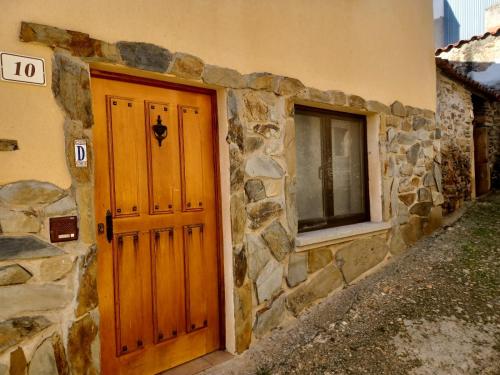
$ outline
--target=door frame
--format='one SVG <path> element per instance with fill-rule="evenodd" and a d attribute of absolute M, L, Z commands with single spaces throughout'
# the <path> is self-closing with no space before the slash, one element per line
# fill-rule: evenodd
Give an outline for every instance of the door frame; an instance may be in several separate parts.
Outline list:
<path fill-rule="evenodd" d="M 217 303 L 219 311 L 219 349 L 226 349 L 226 325 L 224 267 L 224 251 L 223 246 L 224 240 L 222 210 L 222 205 L 220 159 L 219 128 L 218 119 L 217 90 L 187 85 L 131 75 L 123 73 L 112 72 L 95 68 L 90 68 L 90 79 L 97 78 L 168 89 L 202 94 L 210 96 L 212 114 L 211 119 L 211 125 L 213 149 L 213 162 L 215 187 L 216 227 L 216 234 L 217 266 L 218 264 L 217 276 L 219 299 Z M 99 250 L 97 247 L 97 256 L 99 256 Z M 94 197 L 96 189 L 94 184 Z M 100 294 L 98 288 L 96 293 Z M 95 212 L 95 207 L 93 207 L 93 212 Z"/>

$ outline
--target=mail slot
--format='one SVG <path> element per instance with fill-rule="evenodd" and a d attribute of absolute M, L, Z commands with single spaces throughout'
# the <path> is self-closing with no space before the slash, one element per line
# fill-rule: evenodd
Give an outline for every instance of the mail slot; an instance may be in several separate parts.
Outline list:
<path fill-rule="evenodd" d="M 78 239 L 78 235 L 77 216 L 68 216 L 66 217 L 58 217 L 49 219 L 50 234 L 50 238 L 51 242 L 62 242 L 76 240 Z"/>

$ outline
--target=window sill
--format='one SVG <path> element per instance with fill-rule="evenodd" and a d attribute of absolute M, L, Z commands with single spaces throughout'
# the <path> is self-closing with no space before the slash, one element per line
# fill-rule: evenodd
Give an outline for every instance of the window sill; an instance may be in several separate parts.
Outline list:
<path fill-rule="evenodd" d="M 360 223 L 332 228 L 323 229 L 309 232 L 299 233 L 295 240 L 297 252 L 304 251 L 321 246 L 325 246 L 333 244 L 345 242 L 354 239 L 384 233 L 388 231 L 391 227 L 391 222 L 364 222 Z"/>

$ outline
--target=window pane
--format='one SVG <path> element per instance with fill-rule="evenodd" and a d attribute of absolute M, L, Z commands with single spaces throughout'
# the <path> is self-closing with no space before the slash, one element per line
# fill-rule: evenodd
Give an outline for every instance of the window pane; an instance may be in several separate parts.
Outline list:
<path fill-rule="evenodd" d="M 331 131 L 333 184 L 334 216 L 342 216 L 362 213 L 365 211 L 364 202 L 364 190 L 363 179 L 364 175 L 363 154 L 363 125 L 361 121 L 351 119 L 347 120 L 335 118 L 331 120 Z"/>
<path fill-rule="evenodd" d="M 304 220 L 322 218 L 324 215 L 323 205 L 322 182 L 320 174 L 321 158 L 321 121 L 320 117 L 298 114 L 296 114 L 295 119 L 296 145 L 297 173 L 297 207 L 299 220 Z"/>

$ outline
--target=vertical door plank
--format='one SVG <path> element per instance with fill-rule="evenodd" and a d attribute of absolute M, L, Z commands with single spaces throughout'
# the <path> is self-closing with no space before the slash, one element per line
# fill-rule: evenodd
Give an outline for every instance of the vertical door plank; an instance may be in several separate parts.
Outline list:
<path fill-rule="evenodd" d="M 137 105 L 132 99 L 125 99 L 113 97 L 108 97 L 108 109 L 110 116 L 108 123 L 108 131 L 110 168 L 110 172 L 112 188 L 112 199 L 113 213 L 115 217 L 124 216 L 134 216 L 139 214 L 139 172 L 137 143 L 135 141 L 138 136 L 136 123 L 135 125 Z"/>
<path fill-rule="evenodd" d="M 207 279 L 205 254 L 204 250 L 203 227 L 203 223 L 198 225 L 184 226 L 184 244 L 186 275 L 186 298 L 187 330 L 190 332 L 208 326 L 207 307 L 207 283 L 211 282 Z"/>
<path fill-rule="evenodd" d="M 183 176 L 182 193 L 182 197 L 183 211 L 190 211 L 203 209 L 205 205 L 203 197 L 204 188 L 203 185 L 203 140 L 200 119 L 200 111 L 198 107 L 179 106 L 179 124 L 181 131 L 181 147 Z M 211 140 L 205 140 L 207 143 Z"/>
<path fill-rule="evenodd" d="M 150 201 L 150 213 L 172 213 L 176 208 L 175 191 L 180 191 L 180 173 L 178 127 L 171 109 L 168 103 L 152 102 L 145 102 L 146 110 L 146 136 L 148 148 L 148 154 L 147 152 L 149 175 Z M 160 145 L 153 131 L 153 126 L 158 123 L 159 118 L 162 124 L 167 127 L 166 133 L 167 137 L 163 139 Z"/>
<path fill-rule="evenodd" d="M 153 248 L 153 293 L 154 335 L 154 339 L 156 343 L 182 335 L 185 331 L 184 275 L 184 261 L 180 248 L 177 243 L 177 237 L 173 228 L 160 229 L 153 230 L 151 241 Z"/>
<path fill-rule="evenodd" d="M 146 343 L 146 339 L 148 335 L 145 329 L 149 322 L 147 318 L 149 309 L 148 306 L 149 301 L 147 297 L 148 290 L 144 287 L 148 278 L 145 272 L 144 261 L 146 257 L 140 252 L 141 248 L 145 248 L 140 243 L 141 239 L 138 232 L 122 234 L 115 236 L 114 250 L 115 252 L 115 314 L 117 334 L 117 355 L 123 355 L 143 348 Z"/>

